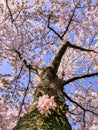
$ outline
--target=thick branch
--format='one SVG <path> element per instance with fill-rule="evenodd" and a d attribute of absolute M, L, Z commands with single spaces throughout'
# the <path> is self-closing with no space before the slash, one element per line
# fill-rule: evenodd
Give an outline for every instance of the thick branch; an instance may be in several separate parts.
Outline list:
<path fill-rule="evenodd" d="M 60 36 L 60 34 L 51 27 L 50 26 L 50 21 L 51 15 L 49 15 L 48 20 L 48 28 L 51 30 L 62 40 L 63 44 L 63 45 L 55 57 L 53 63 L 52 64 L 53 70 L 54 68 L 55 73 L 57 73 L 60 63 L 61 60 L 63 55 L 64 55 L 65 52 L 68 46 L 69 47 L 75 49 L 81 50 L 82 51 L 91 52 L 98 53 L 98 52 L 95 51 L 90 49 L 83 48 L 83 47 L 71 44 L 70 42 L 63 39 L 64 36 L 68 30 L 68 29 L 70 25 L 75 12 L 75 8 L 76 9 L 75 7 L 72 15 L 70 19 L 67 27 L 62 36 Z"/>
<path fill-rule="evenodd" d="M 83 48 L 83 47 L 71 44 L 69 41 L 63 40 L 62 41 L 63 46 L 62 44 L 62 46 L 56 55 L 52 64 L 53 70 L 54 68 L 55 73 L 57 73 L 59 67 L 62 57 L 63 56 L 65 52 L 68 47 L 82 51 L 89 52 L 91 52 L 98 53 L 98 52 L 95 51 L 90 49 Z"/>
<path fill-rule="evenodd" d="M 24 64 L 27 68 L 35 71 L 39 74 L 41 70 L 42 71 L 43 70 L 36 65 L 32 65 L 27 63 L 27 61 L 22 59 L 22 56 L 20 52 L 16 50 L 14 50 L 18 55 L 20 59 L 21 60 L 22 60 Z"/>
<path fill-rule="evenodd" d="M 76 80 L 84 78 L 89 78 L 90 77 L 97 76 L 98 75 L 98 71 L 97 73 L 93 73 L 81 75 L 71 78 L 65 81 L 64 80 L 64 85 L 66 85 Z"/>
<path fill-rule="evenodd" d="M 56 55 L 52 64 L 53 70 L 54 68 L 55 73 L 57 73 L 59 67 L 62 57 L 64 54 L 69 44 L 69 41 L 64 41 L 64 43 L 57 54 Z"/>

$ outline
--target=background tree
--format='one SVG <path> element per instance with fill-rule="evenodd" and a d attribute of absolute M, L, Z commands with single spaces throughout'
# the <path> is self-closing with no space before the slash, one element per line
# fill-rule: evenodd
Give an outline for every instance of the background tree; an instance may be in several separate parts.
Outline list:
<path fill-rule="evenodd" d="M 98 41 L 98 27 L 97 20 L 98 10 L 97 6 L 98 4 L 96 0 L 65 0 L 67 1 L 59 0 L 38 0 L 34 1 L 24 0 L 20 1 L 16 0 L 2 0 L 0 3 L 0 61 L 1 69 L 6 67 L 5 71 L 1 72 L 0 77 L 0 126 L 2 130 L 16 130 L 37 129 L 42 130 L 53 129 L 60 130 L 61 128 L 65 130 L 93 130 L 98 129 L 98 94 L 97 90 L 98 84 Z M 25 112 L 27 114 L 24 116 Z M 17 120 L 18 124 L 16 126 Z"/>

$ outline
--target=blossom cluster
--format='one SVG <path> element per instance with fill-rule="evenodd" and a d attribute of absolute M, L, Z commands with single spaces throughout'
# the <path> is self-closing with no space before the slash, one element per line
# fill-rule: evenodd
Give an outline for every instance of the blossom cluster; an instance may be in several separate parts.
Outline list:
<path fill-rule="evenodd" d="M 51 114 L 51 110 L 55 110 L 57 106 L 57 105 L 54 100 L 54 96 L 51 96 L 50 99 L 48 94 L 45 94 L 47 95 L 43 95 L 42 97 L 39 97 L 38 103 L 37 107 L 41 114 L 46 115 L 44 116 L 48 116 L 48 114 Z"/>
<path fill-rule="evenodd" d="M 98 71 L 98 66 L 94 66 L 94 69 L 97 73 Z"/>

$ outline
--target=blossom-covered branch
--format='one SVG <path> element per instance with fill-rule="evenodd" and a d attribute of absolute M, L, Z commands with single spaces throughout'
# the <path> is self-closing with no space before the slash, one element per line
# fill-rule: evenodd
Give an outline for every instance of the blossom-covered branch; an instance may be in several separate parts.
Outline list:
<path fill-rule="evenodd" d="M 83 48 L 83 47 L 71 44 L 69 41 L 63 40 L 62 41 L 63 46 L 62 44 L 62 46 L 56 55 L 53 61 L 52 66 L 55 71 L 56 74 L 57 72 L 59 67 L 62 57 L 66 51 L 68 47 L 82 51 L 89 52 L 91 52 L 98 53 L 98 52 L 95 51 L 95 50 Z"/>
<path fill-rule="evenodd" d="M 76 105 L 82 109 L 82 110 L 86 112 L 90 112 L 95 115 L 98 116 L 98 114 L 88 109 L 86 109 L 79 104 L 70 97 L 68 96 L 69 95 L 64 92 L 63 95 L 64 93 L 64 95 L 68 100 Z"/>
<path fill-rule="evenodd" d="M 69 95 L 68 97 L 68 94 L 64 92 L 63 95 L 64 93 L 64 95 L 69 101 L 77 106 L 83 110 L 83 116 L 84 128 L 85 126 L 85 122 L 86 124 L 85 117 L 86 112 L 89 112 L 97 116 L 98 116 L 98 113 L 96 113 L 93 111 L 89 109 L 87 109 L 82 106 L 77 102 L 73 100 Z"/>
<path fill-rule="evenodd" d="M 70 42 L 63 39 L 64 36 L 67 32 L 70 25 L 75 12 L 75 9 L 77 8 L 75 8 L 72 15 L 68 25 L 62 36 L 54 29 L 51 27 L 50 26 L 50 18 L 53 16 L 49 15 L 48 20 L 48 28 L 52 31 L 59 37 L 62 42 L 63 45 L 62 46 L 55 57 L 53 63 L 52 61 L 52 66 L 55 71 L 56 74 L 57 72 L 59 67 L 62 57 L 67 49 L 68 47 L 82 51 L 89 52 L 93 52 L 98 54 L 98 52 L 94 51 L 96 50 L 86 48 L 72 44 Z"/>

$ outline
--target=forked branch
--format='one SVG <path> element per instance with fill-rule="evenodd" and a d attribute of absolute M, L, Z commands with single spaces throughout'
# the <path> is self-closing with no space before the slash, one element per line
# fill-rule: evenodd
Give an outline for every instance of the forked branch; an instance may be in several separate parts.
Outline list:
<path fill-rule="evenodd" d="M 72 99 L 72 98 L 67 95 L 69 94 L 66 94 L 65 92 L 63 93 L 66 98 L 72 103 L 74 104 L 83 110 L 83 116 L 84 128 L 85 126 L 85 113 L 88 112 L 89 112 L 97 116 L 98 116 L 98 113 L 96 113 L 93 111 L 89 109 L 87 109 L 83 107 L 78 103 Z"/>
<path fill-rule="evenodd" d="M 36 71 L 39 75 L 40 71 L 42 71 L 42 69 L 36 65 L 34 65 L 28 64 L 26 60 L 22 58 L 22 56 L 20 52 L 16 50 L 14 50 L 18 55 L 20 59 L 20 61 L 21 59 L 24 64 L 28 69 Z"/>
<path fill-rule="evenodd" d="M 69 41 L 63 40 L 62 41 L 63 46 L 62 44 L 62 46 L 56 55 L 52 63 L 52 66 L 56 74 L 57 72 L 59 67 L 62 57 L 66 51 L 68 47 L 71 48 L 76 49 L 82 51 L 89 52 L 93 52 L 98 54 L 98 52 L 95 51 L 95 50 L 83 48 L 83 47 L 71 44 Z"/>
<path fill-rule="evenodd" d="M 75 13 L 76 7 L 75 7 L 72 13 L 72 14 L 69 19 L 68 24 L 65 30 L 62 35 L 61 35 L 54 30 L 50 25 L 50 20 L 52 16 L 53 15 L 49 15 L 48 20 L 48 28 L 51 30 L 62 40 L 65 35 L 67 32 L 73 20 L 74 15 Z"/>
<path fill-rule="evenodd" d="M 65 92 L 63 93 L 66 98 L 71 102 L 83 110 L 83 111 L 92 113 L 93 114 L 97 116 L 98 116 L 98 114 L 92 111 L 93 110 L 86 109 L 80 105 L 80 104 L 75 101 L 70 97 L 69 98 L 68 94 L 66 94 Z"/>
<path fill-rule="evenodd" d="M 48 20 L 48 28 L 51 30 L 62 40 L 62 36 L 59 35 L 61 34 L 59 34 L 51 27 L 50 26 L 50 18 L 53 16 L 49 15 Z"/>
<path fill-rule="evenodd" d="M 82 51 L 89 52 L 93 52 L 98 54 L 98 52 L 95 51 L 95 50 L 83 48 L 83 47 L 72 44 L 68 41 L 64 40 L 63 38 L 66 33 L 67 32 L 70 25 L 75 12 L 75 9 L 77 8 L 75 8 L 72 15 L 68 25 L 62 36 L 55 30 L 51 27 L 50 26 L 50 18 L 53 16 L 49 15 L 48 20 L 48 28 L 52 31 L 59 37 L 63 44 L 62 46 L 56 55 L 52 63 L 52 67 L 53 67 L 55 73 L 57 73 L 59 67 L 62 57 L 66 51 L 68 47 Z"/>

